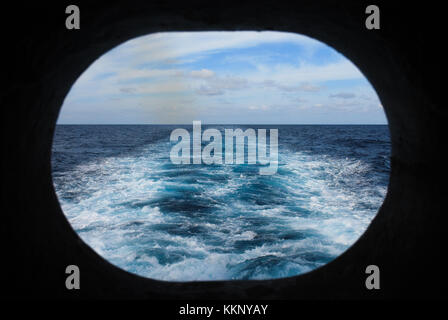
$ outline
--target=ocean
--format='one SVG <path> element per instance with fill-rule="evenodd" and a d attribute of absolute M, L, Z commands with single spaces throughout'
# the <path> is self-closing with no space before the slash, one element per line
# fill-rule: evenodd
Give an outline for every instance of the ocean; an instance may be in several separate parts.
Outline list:
<path fill-rule="evenodd" d="M 170 160 L 170 151 L 174 144 L 170 140 L 170 133 L 177 128 L 193 129 L 191 125 L 57 125 L 53 142 L 52 171 L 54 186 L 62 208 L 69 222 L 85 243 L 110 262 L 127 271 L 150 278 L 174 281 L 248 279 L 272 279 L 302 274 L 328 263 L 350 247 L 364 232 L 382 204 L 387 190 L 390 165 L 390 139 L 387 125 L 204 125 L 202 129 L 215 128 L 223 132 L 225 128 L 274 128 L 278 129 L 278 169 L 274 175 L 259 175 L 260 164 L 173 164 Z"/>

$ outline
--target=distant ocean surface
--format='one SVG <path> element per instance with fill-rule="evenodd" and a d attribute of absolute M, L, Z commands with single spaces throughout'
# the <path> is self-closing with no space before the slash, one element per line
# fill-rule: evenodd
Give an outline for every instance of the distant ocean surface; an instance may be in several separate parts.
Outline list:
<path fill-rule="evenodd" d="M 390 139 L 387 125 L 233 125 L 203 125 L 202 129 L 217 128 L 224 134 L 224 128 L 279 128 L 279 168 L 275 175 L 259 175 L 259 165 L 176 165 L 171 163 L 169 156 L 173 144 L 169 140 L 171 131 L 180 126 L 192 131 L 192 125 L 57 125 L 53 145 L 52 168 L 54 185 L 65 215 L 82 239 L 98 253 L 115 265 L 133 273 L 152 278 L 166 280 L 270 279 L 297 275 L 324 265 L 342 253 L 360 237 L 377 212 L 385 197 L 389 176 Z"/>

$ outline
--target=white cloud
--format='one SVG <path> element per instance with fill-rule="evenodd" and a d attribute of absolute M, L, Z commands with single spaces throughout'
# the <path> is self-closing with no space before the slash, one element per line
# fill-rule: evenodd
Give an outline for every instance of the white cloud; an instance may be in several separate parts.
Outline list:
<path fill-rule="evenodd" d="M 196 91 L 199 95 L 221 95 L 225 93 L 225 91 L 232 90 L 238 90 L 243 89 L 248 87 L 248 83 L 246 79 L 235 77 L 225 76 L 227 77 L 213 77 L 207 80 L 206 84 L 201 85 Z"/>
<path fill-rule="evenodd" d="M 319 91 L 324 88 L 321 86 L 305 82 L 302 83 L 297 85 L 298 84 L 289 85 L 279 84 L 274 81 L 270 80 L 266 80 L 262 82 L 262 86 L 276 88 L 282 91 L 289 92 L 305 91 L 306 92 L 315 92 Z"/>
<path fill-rule="evenodd" d="M 325 65 L 311 65 L 303 62 L 298 66 L 287 64 L 267 64 L 257 65 L 255 70 L 244 73 L 244 78 L 236 75 L 229 77 L 220 76 L 213 71 L 205 68 L 189 71 L 178 68 L 149 68 L 151 62 L 183 59 L 192 54 L 196 54 L 196 58 L 222 50 L 249 47 L 264 43 L 276 43 L 281 42 L 298 43 L 309 50 L 323 45 L 313 39 L 293 33 L 267 32 L 206 32 L 202 33 L 176 32 L 174 33 L 157 33 L 131 40 L 114 49 L 96 61 L 78 80 L 76 84 L 76 98 L 88 98 L 121 93 L 131 94 L 163 92 L 174 92 L 186 90 L 192 90 L 201 95 L 221 95 L 230 90 L 246 89 L 253 84 L 261 82 L 286 92 L 301 91 L 315 92 L 323 88 L 317 83 L 331 80 L 354 79 L 363 77 L 357 68 L 347 60 L 341 59 L 340 61 Z M 146 81 L 145 85 L 139 84 L 132 85 L 128 82 Z"/>
<path fill-rule="evenodd" d="M 137 38 L 124 43 L 118 50 L 127 55 L 131 55 L 139 58 L 134 62 L 144 61 L 144 63 L 163 61 L 174 63 L 178 60 L 181 60 L 190 55 L 197 54 L 203 55 L 229 49 L 243 48 L 252 47 L 262 43 L 276 43 L 285 42 L 302 44 L 308 48 L 312 48 L 321 44 L 318 41 L 302 35 L 291 33 L 268 31 L 259 32 L 253 31 L 241 32 L 203 32 L 199 33 L 183 32 L 157 33 Z"/>
<path fill-rule="evenodd" d="M 206 86 L 202 85 L 195 91 L 200 95 L 204 95 L 209 96 L 220 95 L 224 94 L 224 91 L 222 89 L 215 87 Z"/>
<path fill-rule="evenodd" d="M 250 110 L 261 110 L 265 111 L 271 109 L 268 106 L 264 105 L 259 105 L 261 106 L 256 105 L 252 105 L 247 108 Z"/>
<path fill-rule="evenodd" d="M 171 77 L 179 77 L 184 75 L 184 71 L 176 69 L 167 69 L 169 70 L 163 69 L 162 70 L 156 69 L 125 69 L 121 70 L 118 70 L 117 74 L 113 77 L 118 81 L 133 80 L 145 78 L 150 78 Z"/>
<path fill-rule="evenodd" d="M 288 64 L 278 64 L 273 66 L 269 65 L 259 65 L 256 72 L 248 73 L 247 78 L 252 81 L 265 82 L 274 82 L 280 85 L 290 86 L 295 83 L 312 83 L 336 80 L 364 79 L 364 77 L 357 67 L 344 58 L 339 61 L 323 65 L 313 65 L 304 63 L 299 66 L 296 66 Z"/>
<path fill-rule="evenodd" d="M 331 63 L 327 61 L 313 61 L 307 54 L 318 49 L 329 49 L 325 45 L 310 38 L 292 33 L 266 32 L 223 32 L 183 33 L 175 32 L 154 34 L 131 40 L 112 50 L 92 64 L 74 85 L 64 104 L 63 110 L 69 106 L 78 113 L 80 106 L 89 104 L 88 113 L 96 105 L 102 104 L 97 114 L 122 113 L 130 110 L 144 112 L 146 118 L 153 122 L 153 114 L 159 121 L 168 123 L 172 120 L 184 122 L 202 110 L 213 111 L 218 121 L 229 113 L 251 120 L 261 115 L 272 121 L 271 116 L 290 118 L 285 112 L 278 112 L 280 104 L 291 104 L 291 110 L 313 110 L 316 106 L 320 112 L 331 110 L 353 110 L 359 107 L 359 103 L 355 105 L 361 98 L 373 105 L 377 100 L 375 93 L 367 85 L 359 84 L 365 89 L 345 88 L 338 88 L 336 84 L 326 84 L 325 81 L 364 79 L 360 71 L 348 60 L 337 56 L 332 56 Z M 285 56 L 277 52 L 267 53 L 267 47 L 259 52 L 260 59 L 248 60 L 251 53 L 243 52 L 244 59 L 238 60 L 238 52 L 231 49 L 247 48 L 262 44 L 283 42 L 300 44 L 300 52 L 297 58 L 280 59 Z M 219 62 L 213 58 L 206 60 L 207 64 L 203 65 L 201 59 L 229 49 L 231 59 L 222 59 L 227 55 L 219 55 Z M 320 91 L 331 87 L 331 94 L 321 95 Z M 352 99 L 344 90 L 356 93 L 356 99 Z M 261 58 L 265 54 L 269 54 L 268 59 Z M 195 65 L 180 65 L 187 62 Z"/>
<path fill-rule="evenodd" d="M 341 93 L 332 94 L 328 97 L 333 98 L 350 99 L 355 98 L 356 96 L 355 94 L 351 93 L 343 92 L 339 92 Z"/>
<path fill-rule="evenodd" d="M 299 88 L 300 90 L 310 92 L 316 92 L 320 90 L 321 90 L 322 87 L 320 86 L 314 85 L 307 82 L 303 83 L 299 86 Z"/>
<path fill-rule="evenodd" d="M 209 78 L 214 76 L 215 74 L 212 70 L 204 69 L 200 70 L 194 70 L 190 72 L 190 73 L 192 77 L 205 78 Z"/>

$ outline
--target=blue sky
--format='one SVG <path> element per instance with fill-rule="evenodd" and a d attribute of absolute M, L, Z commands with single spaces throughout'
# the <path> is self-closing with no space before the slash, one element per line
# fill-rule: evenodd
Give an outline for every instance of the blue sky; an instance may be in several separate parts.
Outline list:
<path fill-rule="evenodd" d="M 387 124 L 386 119 L 376 92 L 360 71 L 350 61 L 330 47 L 318 41 L 298 34 L 278 32 L 251 32 L 176 32 L 152 34 L 130 40 L 104 54 L 89 67 L 74 84 L 65 100 L 58 120 L 59 124 L 187 124 L 195 120 L 215 124 Z"/>

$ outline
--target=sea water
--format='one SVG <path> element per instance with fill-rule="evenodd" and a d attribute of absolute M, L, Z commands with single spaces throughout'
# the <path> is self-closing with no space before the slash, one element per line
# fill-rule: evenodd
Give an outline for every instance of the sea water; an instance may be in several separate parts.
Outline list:
<path fill-rule="evenodd" d="M 271 279 L 302 274 L 327 263 L 342 253 L 357 240 L 366 229 L 381 205 L 386 193 L 389 175 L 390 141 L 387 125 L 282 125 L 274 126 L 252 125 L 203 125 L 203 129 L 253 128 L 278 129 L 278 169 L 274 175 L 259 175 L 259 166 L 247 164 L 207 164 L 191 165 L 173 164 L 170 160 L 171 147 L 170 134 L 174 129 L 182 127 L 192 132 L 192 125 L 58 125 L 54 137 L 52 163 L 53 181 L 62 208 L 70 223 L 82 239 L 99 254 L 120 268 L 150 278 L 179 281 L 237 279 Z"/>

